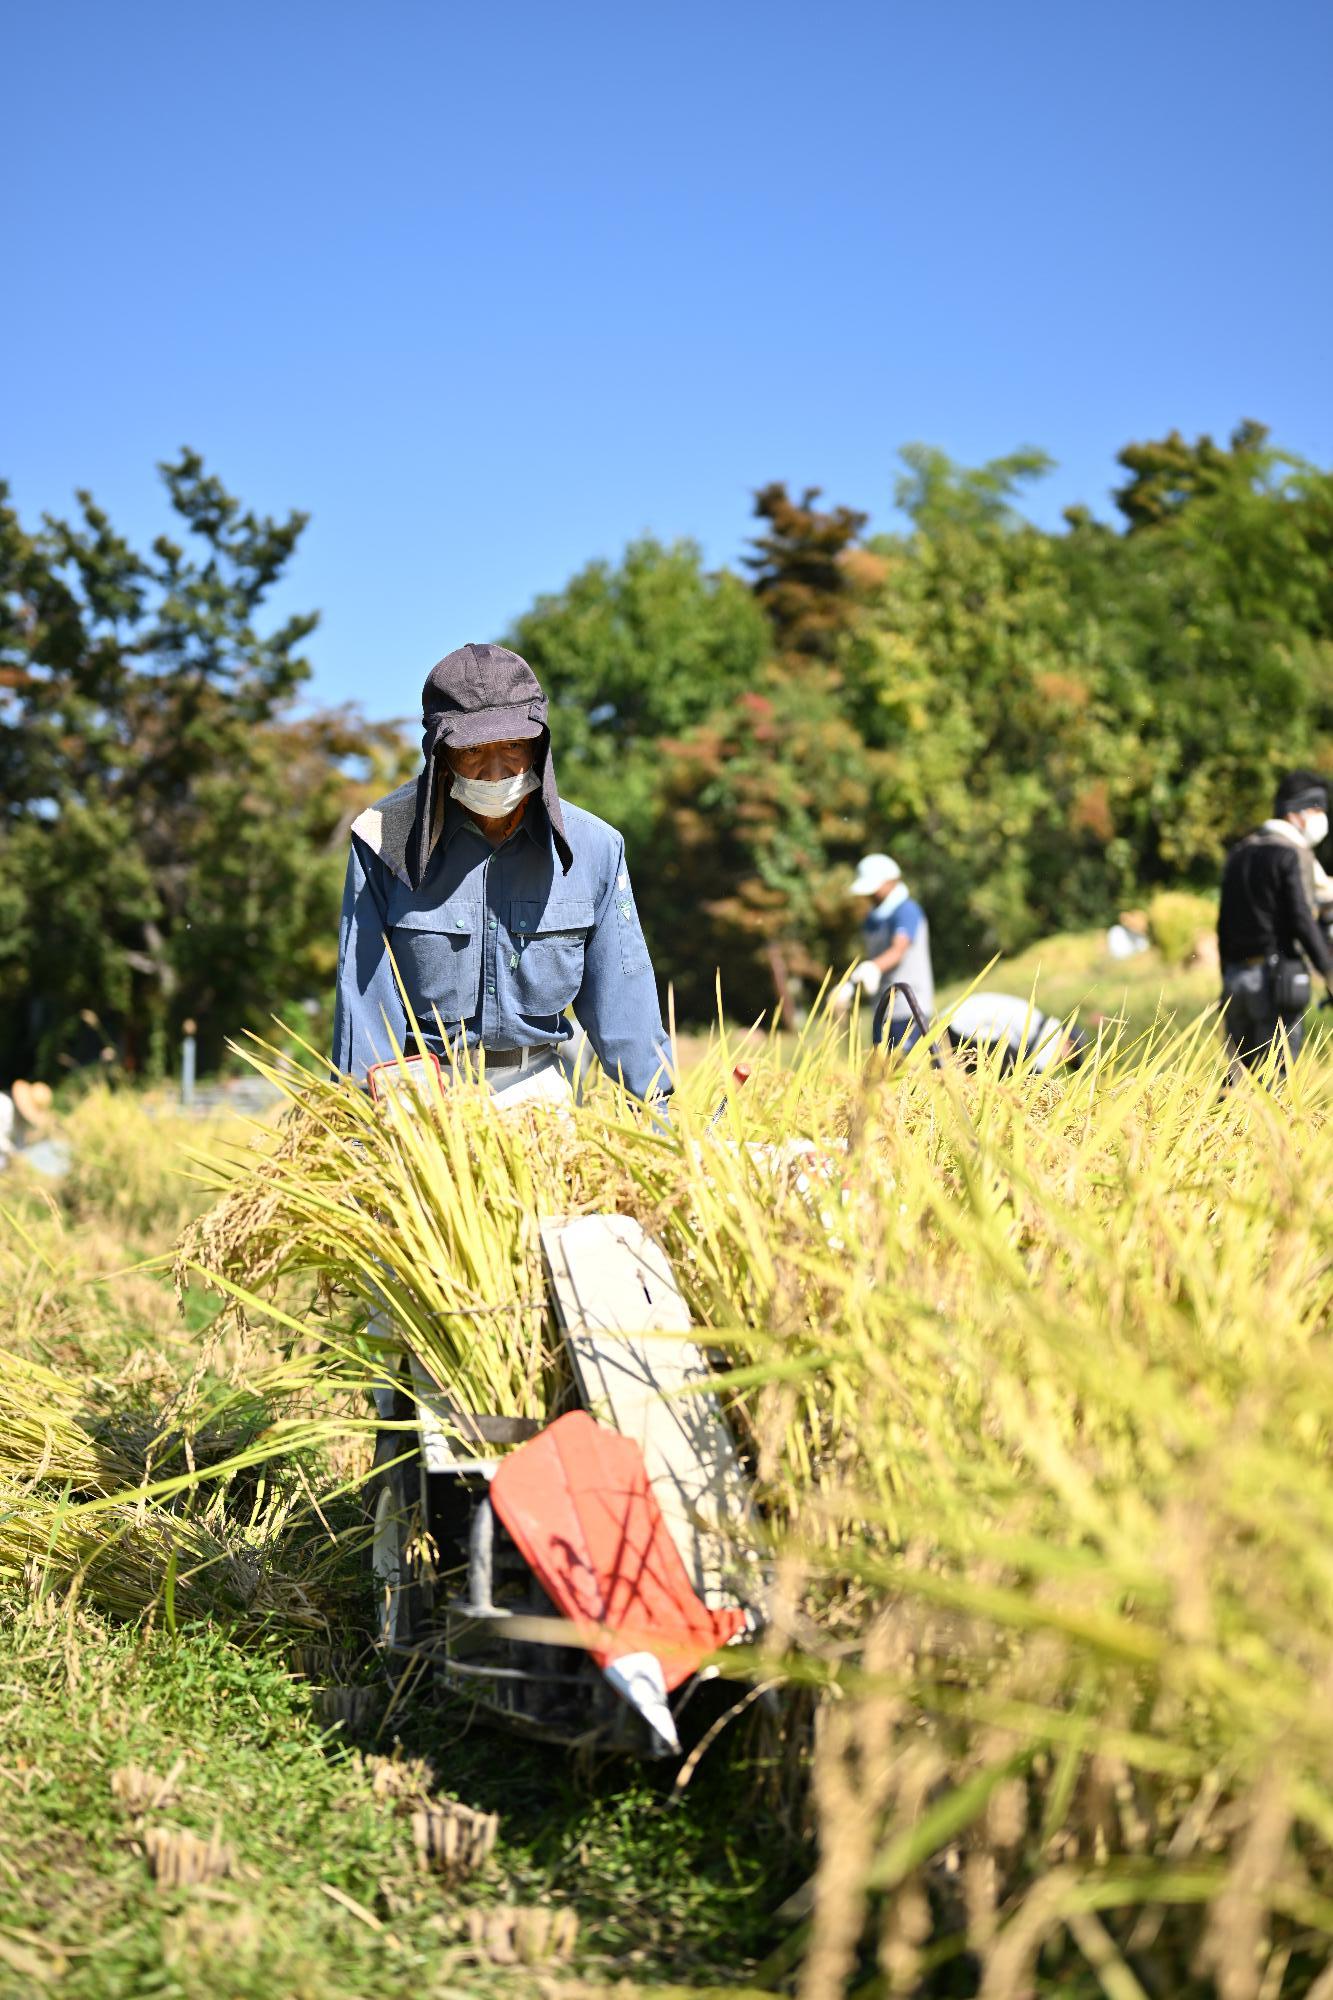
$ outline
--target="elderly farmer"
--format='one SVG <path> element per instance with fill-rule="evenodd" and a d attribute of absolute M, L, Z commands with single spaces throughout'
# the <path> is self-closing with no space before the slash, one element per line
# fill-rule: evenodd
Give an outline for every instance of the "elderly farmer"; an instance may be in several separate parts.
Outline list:
<path fill-rule="evenodd" d="M 669 1095 L 668 1054 L 653 971 L 636 912 L 620 834 L 593 815 L 559 799 L 544 694 L 528 663 L 504 647 L 469 644 L 445 656 L 430 673 L 423 690 L 423 768 L 420 777 L 364 811 L 354 823 L 342 913 L 333 1057 L 340 1071 L 362 1082 L 369 1068 L 411 1045 L 415 1018 L 420 1046 L 449 1063 L 481 1064 L 495 1093 L 562 1094 L 575 1016 L 604 1067 L 641 1098 Z"/>
<path fill-rule="evenodd" d="M 935 997 L 928 922 L 920 905 L 910 896 L 897 863 L 886 853 L 874 853 L 863 857 L 848 888 L 849 896 L 870 898 L 870 907 L 862 923 L 863 957 L 853 968 L 848 981 L 836 992 L 835 1003 L 849 1006 L 858 986 L 872 1001 L 886 980 L 893 986 L 910 986 L 924 1017 L 934 1012 Z M 907 1002 L 896 994 L 884 1010 L 884 1037 L 890 1046 L 909 1045 L 917 1037 L 913 1017 Z"/>

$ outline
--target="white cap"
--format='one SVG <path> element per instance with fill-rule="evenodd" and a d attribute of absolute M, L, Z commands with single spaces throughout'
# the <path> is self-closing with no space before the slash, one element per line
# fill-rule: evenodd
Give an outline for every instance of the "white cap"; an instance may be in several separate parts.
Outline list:
<path fill-rule="evenodd" d="M 872 853 L 862 858 L 847 893 L 854 895 L 869 895 L 888 882 L 900 878 L 901 871 L 897 863 L 886 853 Z"/>

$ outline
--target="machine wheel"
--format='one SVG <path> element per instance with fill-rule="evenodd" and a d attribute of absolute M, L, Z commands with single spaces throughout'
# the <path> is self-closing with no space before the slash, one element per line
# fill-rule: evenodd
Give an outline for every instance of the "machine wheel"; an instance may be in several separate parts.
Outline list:
<path fill-rule="evenodd" d="M 382 1434 L 376 1441 L 375 1468 L 366 1489 L 371 1530 L 369 1564 L 374 1597 L 375 1635 L 394 1676 L 405 1670 L 404 1649 L 411 1650 L 422 1638 L 424 1605 L 421 1578 L 421 1470 L 419 1456 L 402 1457 L 410 1438 L 402 1432 Z"/>

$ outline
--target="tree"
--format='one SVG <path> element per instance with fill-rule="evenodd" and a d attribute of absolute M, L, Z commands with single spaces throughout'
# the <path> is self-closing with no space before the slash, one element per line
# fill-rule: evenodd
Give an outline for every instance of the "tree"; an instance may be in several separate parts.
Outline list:
<path fill-rule="evenodd" d="M 80 1011 L 91 1010 L 116 1035 L 131 1066 L 161 1066 L 168 1030 L 186 1013 L 201 1019 L 211 1045 L 327 979 L 341 861 L 333 846 L 351 783 L 344 760 L 363 749 L 363 730 L 347 715 L 288 719 L 289 700 L 310 672 L 300 647 L 317 622 L 311 613 L 259 630 L 261 607 L 295 552 L 306 518 L 296 512 L 280 522 L 243 510 L 189 450 L 161 469 L 173 509 L 195 546 L 192 552 L 163 534 L 146 556 L 134 550 L 85 491 L 76 522 L 48 518 L 35 533 L 24 528 L 0 487 L 0 873 L 8 886 L 0 970 L 0 1067 L 50 1069 L 78 1040 Z"/>
<path fill-rule="evenodd" d="M 655 810 L 659 739 L 681 735 L 734 693 L 756 685 L 770 643 L 767 624 L 744 583 L 726 571 L 707 573 L 698 546 L 686 540 L 666 545 L 650 536 L 629 543 L 619 564 L 589 563 L 558 593 L 542 597 L 517 621 L 508 642 L 528 660 L 548 693 L 555 758 L 562 787 L 571 799 L 613 821 L 625 835 L 632 865 L 645 857 Z"/>
<path fill-rule="evenodd" d="M 964 529 L 975 532 L 1020 530 L 1030 526 L 1016 504 L 1022 488 L 1054 469 L 1054 463 L 1046 453 L 1029 446 L 975 468 L 959 466 L 938 448 L 916 443 L 904 446 L 899 454 L 907 470 L 895 482 L 895 504 L 910 517 L 916 529 L 924 533 Z"/>
<path fill-rule="evenodd" d="M 205 546 L 205 560 L 193 562 L 166 536 L 159 537 L 146 559 L 119 537 L 87 491 L 78 494 L 82 519 L 75 525 L 49 517 L 41 534 L 26 535 L 1 494 L 0 556 L 6 613 L 0 629 L 0 671 L 13 696 L 0 728 L 0 772 L 4 810 L 11 819 L 36 800 L 105 786 L 147 819 L 186 794 L 193 776 L 216 760 L 222 735 L 239 748 L 248 729 L 267 722 L 308 675 L 308 664 L 297 649 L 318 622 L 314 614 L 291 618 L 266 637 L 255 632 L 253 618 L 296 547 L 307 517 L 297 513 L 282 523 L 245 513 L 189 450 L 161 468 L 173 508 Z"/>
<path fill-rule="evenodd" d="M 960 971 L 1050 931 L 1099 923 L 1144 887 L 1184 881 L 1211 886 L 1228 838 L 1262 815 L 1282 763 L 1330 762 L 1333 751 L 1333 478 L 1272 450 L 1259 426 L 1242 426 L 1227 452 L 1170 438 L 1127 450 L 1138 490 L 1121 495 L 1127 533 L 1072 509 L 1067 533 L 1051 536 L 1022 519 L 1017 488 L 1043 468 L 1040 454 L 1024 452 L 971 471 L 915 447 L 905 488 L 914 532 L 871 543 L 887 564 L 883 582 L 841 658 L 846 714 L 884 759 L 874 801 L 882 840 L 904 859 L 931 912 L 943 967 Z"/>
<path fill-rule="evenodd" d="M 1117 497 L 1129 531 L 1119 536 L 1077 519 L 1066 543 L 1066 560 L 1082 600 L 1105 634 L 1109 699 L 1123 710 L 1137 741 L 1141 778 L 1130 823 L 1141 882 L 1212 881 L 1225 842 L 1267 811 L 1275 776 L 1285 763 L 1327 762 L 1333 749 L 1333 477 L 1269 445 L 1264 427 L 1246 422 L 1224 452 L 1206 438 L 1184 447 L 1177 433 L 1120 454 L 1136 476 Z"/>
<path fill-rule="evenodd" d="M 715 1010 L 715 981 L 719 974 L 727 1010 L 751 1018 L 818 985 L 830 963 L 845 960 L 851 908 L 845 892 L 854 859 L 861 852 L 874 783 L 874 761 L 844 715 L 833 688 L 773 668 L 760 685 L 727 703 L 681 740 L 661 745 L 661 781 L 649 897 L 640 899 L 655 914 L 659 972 L 672 980 L 681 1019 L 708 1019 Z"/>
<path fill-rule="evenodd" d="M 1264 485 L 1279 462 L 1285 462 L 1268 445 L 1268 427 L 1246 419 L 1232 434 L 1230 449 L 1219 447 L 1204 433 L 1191 446 L 1176 429 L 1163 439 L 1125 446 L 1116 459 L 1132 476 L 1112 496 L 1130 531 L 1164 525 L 1193 502 L 1242 486 Z"/>
<path fill-rule="evenodd" d="M 896 495 L 914 521 L 911 535 L 874 541 L 886 565 L 883 583 L 845 648 L 842 664 L 846 713 L 881 759 L 866 845 L 891 849 L 930 912 L 937 960 L 945 971 L 974 968 L 997 949 L 1011 950 L 1063 922 L 1092 922 L 1129 884 L 1128 853 L 1117 843 L 1115 815 L 1125 771 L 1099 682 L 1096 640 L 1072 603 L 1060 560 L 1059 540 L 1025 522 L 1017 506 L 1020 489 L 1047 469 L 1043 454 L 1026 450 L 972 469 L 918 445 L 903 453 L 909 470 Z"/>
<path fill-rule="evenodd" d="M 752 540 L 753 554 L 743 559 L 754 574 L 752 587 L 771 624 L 777 656 L 794 671 L 808 662 L 831 662 L 854 617 L 858 595 L 856 570 L 846 560 L 869 517 L 843 505 L 827 512 L 814 508 L 822 489 L 808 487 L 797 502 L 782 483 L 774 481 L 755 494 L 755 515 L 771 526 Z"/>

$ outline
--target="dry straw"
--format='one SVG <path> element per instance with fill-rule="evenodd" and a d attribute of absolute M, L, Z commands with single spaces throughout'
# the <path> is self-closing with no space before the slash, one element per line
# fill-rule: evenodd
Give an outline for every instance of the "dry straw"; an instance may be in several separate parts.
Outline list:
<path fill-rule="evenodd" d="M 411 1813 L 413 1840 L 419 1867 L 457 1881 L 472 1873 L 489 1858 L 495 1847 L 499 1823 L 497 1814 L 480 1813 L 450 1800 L 422 1799 Z"/>
<path fill-rule="evenodd" d="M 235 1863 L 231 1852 L 222 1842 L 219 1828 L 206 1840 L 187 1829 L 147 1827 L 142 1836 L 145 1855 L 158 1887 L 166 1891 L 200 1886 L 226 1877 L 232 1873 Z"/>
<path fill-rule="evenodd" d="M 468 1942 L 477 1957 L 494 1965 L 534 1967 L 564 1963 L 572 1957 L 578 1940 L 578 1917 L 570 1907 L 555 1908 L 544 1905 L 510 1906 L 472 1909 L 466 1913 L 465 1926 Z"/>

